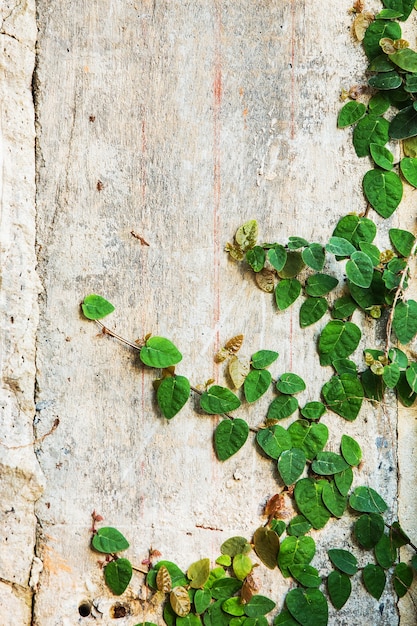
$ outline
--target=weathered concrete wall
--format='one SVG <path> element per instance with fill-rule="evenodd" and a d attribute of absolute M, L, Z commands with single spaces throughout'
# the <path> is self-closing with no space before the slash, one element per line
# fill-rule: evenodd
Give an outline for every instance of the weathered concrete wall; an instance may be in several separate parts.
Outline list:
<path fill-rule="evenodd" d="M 263 505 L 279 486 L 269 464 L 249 443 L 231 460 L 221 465 L 212 453 L 211 439 L 215 420 L 198 414 L 191 404 L 169 423 L 156 414 L 152 388 L 152 373 L 141 368 L 133 352 L 104 336 L 80 315 L 79 303 L 87 293 L 101 293 L 117 306 L 108 323 L 123 336 L 134 339 L 150 332 L 173 339 L 185 357 L 177 369 L 198 386 L 211 377 L 223 381 L 223 367 L 214 365 L 212 356 L 224 341 L 242 331 L 246 355 L 264 347 L 279 351 L 278 372 L 292 371 L 306 377 L 308 388 L 300 402 L 316 398 L 329 373 L 319 366 L 314 344 L 320 328 L 298 332 L 298 308 L 277 315 L 269 296 L 256 290 L 248 274 L 229 261 L 222 248 L 242 222 L 256 217 L 264 240 L 286 239 L 290 234 L 324 242 L 341 216 L 364 208 L 360 179 L 369 165 L 355 156 L 347 133 L 335 129 L 340 89 L 361 80 L 366 63 L 359 48 L 355 51 L 349 36 L 349 0 L 324 7 L 311 0 L 247 3 L 231 1 L 126 1 L 38 0 L 38 43 L 35 82 L 37 126 L 37 238 L 38 272 L 42 285 L 37 350 L 35 433 L 41 439 L 59 418 L 59 427 L 34 448 L 47 485 L 36 506 L 39 534 L 35 553 L 44 565 L 33 608 L 34 626 L 65 626 L 83 622 L 77 609 L 83 600 L 95 601 L 107 625 L 114 599 L 104 585 L 96 556 L 88 549 L 93 508 L 130 539 L 129 558 L 139 565 L 151 546 L 184 568 L 201 556 L 217 557 L 220 544 L 235 533 L 249 537 L 260 524 Z M 17 58 L 8 65 L 12 83 L 4 82 L 7 93 L 18 92 L 27 126 L 20 140 L 26 148 L 25 167 L 3 168 L 4 188 L 20 197 L 2 203 L 2 244 L 12 269 L 3 279 L 3 294 L 18 298 L 12 327 L 10 303 L 2 301 L 2 326 L 14 343 L 4 342 L 2 377 L 19 379 L 19 395 L 6 385 L 5 431 L 8 445 L 19 445 L 33 438 L 34 332 L 37 322 L 34 244 L 33 113 L 30 90 L 35 38 L 33 3 L 21 2 L 2 26 L 18 24 L 19 11 L 26 17 L 20 34 L 2 35 Z M 398 470 L 396 405 L 365 408 L 355 423 L 342 423 L 334 414 L 326 417 L 335 450 L 342 431 L 359 439 L 367 455 L 357 485 L 371 480 L 397 514 Z M 20 527 L 27 541 L 24 554 L 5 552 L 3 579 L 19 583 L 28 599 L 28 576 L 34 552 L 33 500 L 40 495 L 42 481 L 31 448 L 1 451 L 9 474 L 23 477 L 11 504 L 23 502 L 12 532 Z M 375 624 L 392 625 L 399 622 L 392 593 L 385 594 L 379 604 L 363 592 L 358 581 L 354 593 L 362 599 L 331 615 L 330 624 Z M 336 523 L 315 535 L 321 548 L 314 564 L 325 568 L 325 548 L 350 540 L 349 524 Z M 143 579 L 138 575 L 123 600 L 132 614 L 116 623 L 132 626 L 143 617 L 135 597 Z M 265 574 L 263 592 L 281 604 L 288 584 L 277 573 Z M 267 400 L 245 415 L 254 427 L 262 421 Z M 6 624 L 30 623 L 27 600 L 19 621 L 15 616 Z M 7 116 L 2 118 L 4 136 L 16 144 Z M 407 507 L 405 527 L 412 535 L 414 520 Z M 411 215 L 409 198 L 397 220 Z M 399 470 L 410 476 L 410 466 L 404 461 Z M 132 230 L 145 238 L 147 246 L 131 235 Z M 17 590 L 6 582 L 4 594 Z"/>

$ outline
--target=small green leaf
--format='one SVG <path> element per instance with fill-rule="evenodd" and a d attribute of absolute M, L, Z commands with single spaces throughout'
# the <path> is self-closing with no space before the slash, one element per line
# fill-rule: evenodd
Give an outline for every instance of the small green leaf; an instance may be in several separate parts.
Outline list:
<path fill-rule="evenodd" d="M 369 564 L 364 567 L 363 572 L 363 579 L 365 587 L 370 594 L 378 601 L 381 596 L 385 586 L 386 580 L 386 576 L 384 570 L 377 565 Z"/>
<path fill-rule="evenodd" d="M 308 241 L 301 237 L 294 236 L 290 236 L 289 239 L 288 244 L 288 248 L 291 250 L 296 250 L 309 245 Z"/>
<path fill-rule="evenodd" d="M 400 369 L 397 363 L 392 363 L 385 366 L 382 377 L 385 384 L 388 388 L 394 389 L 399 381 L 400 375 Z"/>
<path fill-rule="evenodd" d="M 191 564 L 187 571 L 187 576 L 190 580 L 190 587 L 194 589 L 198 589 L 203 587 L 206 583 L 209 577 L 210 571 L 210 558 L 205 558 Z"/>
<path fill-rule="evenodd" d="M 351 242 L 343 237 L 339 236 L 331 236 L 329 241 L 326 245 L 326 250 L 327 250 L 337 256 L 342 257 L 347 257 L 354 253 L 356 249 Z"/>
<path fill-rule="evenodd" d="M 360 446 L 355 439 L 347 435 L 343 434 L 341 440 L 341 451 L 344 458 L 350 466 L 358 466 L 362 458 L 362 452 Z"/>
<path fill-rule="evenodd" d="M 406 301 L 399 301 L 394 310 L 393 327 L 399 341 L 403 344 L 407 344 L 413 339 L 417 332 L 417 303 L 413 300 Z"/>
<path fill-rule="evenodd" d="M 413 405 L 416 399 L 417 395 L 410 387 L 407 382 L 405 372 L 400 372 L 400 377 L 396 386 L 396 390 L 399 398 L 401 402 L 404 406 L 409 407 Z"/>
<path fill-rule="evenodd" d="M 323 449 L 327 442 L 328 438 L 328 429 L 326 425 L 321 423 L 312 423 L 306 420 L 297 420 L 289 426 L 288 431 L 291 437 L 292 443 L 292 447 L 299 448 L 303 450 L 308 460 L 311 460 Z"/>
<path fill-rule="evenodd" d="M 300 326 L 302 329 L 314 323 L 323 317 L 327 310 L 327 302 L 325 298 L 318 298 L 308 297 L 303 303 L 300 308 L 299 314 Z"/>
<path fill-rule="evenodd" d="M 284 577 L 289 577 L 291 574 L 289 567 L 295 564 L 299 564 L 308 565 L 314 556 L 316 549 L 314 540 L 310 537 L 306 536 L 297 537 L 291 536 L 285 538 L 281 543 L 278 559 L 278 565 Z"/>
<path fill-rule="evenodd" d="M 273 623 L 273 626 L 299 626 L 300 622 L 295 620 L 291 615 L 289 611 L 287 610 L 282 610 L 276 617 Z"/>
<path fill-rule="evenodd" d="M 337 374 L 341 375 L 342 374 L 349 374 L 352 376 L 356 377 L 358 373 L 356 364 L 352 360 L 346 359 L 337 359 L 332 362 L 332 366 L 333 366 Z"/>
<path fill-rule="evenodd" d="M 99 552 L 109 554 L 114 554 L 114 553 L 126 550 L 129 546 L 129 544 L 125 537 L 117 529 L 110 527 L 105 527 L 98 529 L 92 540 L 92 547 Z"/>
<path fill-rule="evenodd" d="M 96 294 L 92 294 L 85 297 L 82 306 L 82 310 L 85 317 L 92 320 L 102 319 L 103 318 L 114 311 L 115 307 L 109 302 L 102 297 Z"/>
<path fill-rule="evenodd" d="M 410 48 L 402 48 L 389 55 L 389 60 L 403 70 L 413 73 L 417 73 L 417 53 Z"/>
<path fill-rule="evenodd" d="M 363 178 L 363 187 L 365 195 L 371 205 L 383 218 L 389 218 L 398 206 L 402 198 L 403 192 L 403 188 L 401 180 L 395 172 L 388 172 L 374 169 L 368 171 Z"/>
<path fill-rule="evenodd" d="M 379 494 L 372 488 L 364 486 L 358 486 L 353 492 L 350 497 L 349 502 L 350 506 L 355 510 L 361 512 L 370 512 L 381 513 L 387 510 L 388 506 Z"/>
<path fill-rule="evenodd" d="M 321 244 L 316 243 L 312 243 L 302 251 L 302 258 L 305 264 L 311 268 L 317 271 L 321 271 L 324 265 L 325 259 L 325 253 L 323 248 Z"/>
<path fill-rule="evenodd" d="M 405 79 L 404 90 L 409 93 L 413 93 L 417 92 L 417 74 L 415 73 L 413 74 L 406 74 Z"/>
<path fill-rule="evenodd" d="M 319 529 L 325 526 L 331 515 L 322 500 L 322 490 L 327 481 L 323 480 L 315 480 L 308 478 L 298 480 L 295 487 L 294 494 L 297 506 L 301 513 L 305 516 L 315 529 Z"/>
<path fill-rule="evenodd" d="M 303 586 L 309 588 L 316 588 L 320 586 L 322 580 L 318 573 L 317 569 L 310 565 L 298 564 L 294 564 L 289 567 L 292 577 Z"/>
<path fill-rule="evenodd" d="M 244 610 L 244 606 L 241 601 L 240 597 L 232 597 L 225 600 L 222 604 L 222 610 L 230 615 L 237 616 L 242 616 L 245 614 Z"/>
<path fill-rule="evenodd" d="M 260 246 L 255 246 L 246 252 L 246 260 L 249 265 L 253 270 L 255 272 L 259 272 L 264 266 L 266 258 L 266 254 L 264 249 Z"/>
<path fill-rule="evenodd" d="M 346 239 L 356 247 L 359 247 L 359 242 L 364 241 L 372 243 L 376 235 L 376 225 L 368 218 L 355 215 L 347 215 L 340 219 L 333 232 L 333 236 Z"/>
<path fill-rule="evenodd" d="M 342 549 L 328 549 L 328 555 L 334 566 L 344 573 L 350 575 L 352 575 L 356 573 L 358 569 L 358 562 L 356 558 L 353 554 L 346 550 Z"/>
<path fill-rule="evenodd" d="M 361 332 L 358 326 L 351 322 L 345 322 L 338 320 L 327 322 L 321 333 L 319 341 L 319 347 L 320 361 L 321 365 L 330 365 L 334 359 L 347 357 L 355 351 L 361 338 Z"/>
<path fill-rule="evenodd" d="M 265 615 L 274 609 L 276 605 L 273 601 L 266 597 L 261 595 L 253 595 L 245 607 L 245 614 L 249 617 L 256 617 Z"/>
<path fill-rule="evenodd" d="M 368 108 L 371 114 L 377 116 L 382 115 L 390 108 L 390 103 L 385 94 L 379 92 L 372 96 L 368 103 Z M 392 69 L 392 65 L 387 62 L 388 65 L 387 70 L 388 71 Z M 375 70 L 369 70 L 372 71 L 383 71 L 377 68 L 376 66 Z M 385 55 L 382 55 L 382 60 L 386 61 Z"/>
<path fill-rule="evenodd" d="M 395 547 L 398 548 L 402 547 L 410 543 L 410 540 L 398 522 L 394 522 L 391 526 L 389 535 L 391 544 Z"/>
<path fill-rule="evenodd" d="M 319 589 L 303 589 L 297 588 L 289 591 L 285 599 L 286 604 L 292 616 L 303 626 L 327 626 L 328 620 L 328 607 L 326 599 Z"/>
<path fill-rule="evenodd" d="M 254 549 L 257 555 L 264 565 L 270 569 L 274 569 L 277 565 L 277 559 L 280 546 L 280 542 L 278 534 L 275 531 L 262 526 L 255 531 L 253 539 Z"/>
<path fill-rule="evenodd" d="M 389 38 L 395 40 L 401 38 L 401 29 L 398 23 L 384 20 L 376 20 L 371 23 L 367 29 L 362 43 L 367 57 L 371 60 L 381 54 L 381 48 L 379 43 L 382 38 Z"/>
<path fill-rule="evenodd" d="M 392 90 L 396 89 L 402 85 L 402 79 L 398 72 L 394 71 L 390 71 L 388 72 L 383 72 L 373 76 L 368 80 L 368 85 L 375 88 L 386 91 L 387 90 Z"/>
<path fill-rule="evenodd" d="M 342 495 L 338 489 L 333 481 L 328 481 L 323 487 L 322 495 L 323 503 L 333 516 L 340 518 L 344 513 L 347 506 L 347 497 Z"/>
<path fill-rule="evenodd" d="M 349 465 L 342 456 L 336 453 L 329 451 L 323 451 L 318 453 L 315 459 L 312 464 L 312 468 L 313 472 L 319 475 L 332 475 L 339 472 L 344 471 Z"/>
<path fill-rule="evenodd" d="M 368 288 L 371 284 L 373 276 L 373 264 L 368 255 L 361 251 L 354 251 L 346 265 L 346 272 L 347 276 L 351 282 L 361 287 Z"/>
<path fill-rule="evenodd" d="M 405 372 L 406 376 L 406 379 L 409 385 L 413 392 L 417 392 L 417 364 L 416 362 L 412 362 L 406 370 Z"/>
<path fill-rule="evenodd" d="M 155 368 L 167 368 L 178 363 L 183 359 L 181 354 L 171 341 L 162 337 L 155 336 L 151 336 L 146 342 L 144 347 L 141 348 L 140 353 L 140 359 L 147 366 Z"/>
<path fill-rule="evenodd" d="M 241 404 L 239 398 L 227 388 L 216 385 L 212 386 L 200 396 L 200 406 L 206 413 L 215 415 L 216 414 L 222 414 L 230 412 L 238 408 Z"/>
<path fill-rule="evenodd" d="M 293 485 L 299 477 L 300 477 L 304 470 L 306 462 L 306 457 L 303 450 L 296 448 L 291 448 L 293 449 L 283 451 L 278 460 L 278 471 L 285 485 Z"/>
<path fill-rule="evenodd" d="M 268 370 L 264 369 L 254 369 L 249 372 L 244 381 L 244 394 L 247 402 L 251 403 L 257 400 L 266 392 L 270 385 L 272 380 L 272 376 Z"/>
<path fill-rule="evenodd" d="M 320 402 L 316 401 L 312 401 L 307 403 L 301 410 L 301 415 L 309 420 L 319 420 L 326 412 L 326 407 Z"/>
<path fill-rule="evenodd" d="M 389 139 L 388 133 L 389 123 L 385 118 L 368 115 L 361 119 L 356 126 L 353 133 L 353 142 L 356 153 L 358 157 L 364 157 L 370 155 L 370 144 L 375 143 L 379 145 L 385 145 Z"/>
<path fill-rule="evenodd" d="M 237 579 L 242 581 L 249 575 L 253 568 L 253 564 L 250 558 L 245 554 L 238 554 L 234 556 L 232 565 L 233 567 L 233 571 Z"/>
<path fill-rule="evenodd" d="M 338 128 L 343 128 L 351 125 L 356 123 L 365 115 L 366 111 L 366 106 L 363 104 L 356 101 L 349 101 L 343 106 L 338 115 L 337 124 Z"/>
<path fill-rule="evenodd" d="M 389 232 L 390 241 L 399 254 L 404 257 L 408 257 L 410 255 L 416 239 L 414 235 L 410 232 L 405 230 L 392 228 Z"/>
<path fill-rule="evenodd" d="M 364 396 L 364 392 L 361 383 L 356 376 L 349 374 L 340 374 L 342 375 L 333 377 L 322 387 L 322 392 L 325 402 L 329 408 L 339 415 L 350 421 L 355 420 L 360 410 Z"/>
<path fill-rule="evenodd" d="M 359 244 L 360 250 L 364 253 L 370 258 L 372 263 L 375 268 L 380 264 L 380 252 L 378 248 L 374 245 L 366 242 L 360 242 Z"/>
<path fill-rule="evenodd" d="M 284 267 L 286 263 L 287 259 L 287 252 L 283 245 L 277 244 L 268 250 L 268 259 L 269 261 L 276 271 L 281 271 Z"/>
<path fill-rule="evenodd" d="M 277 285 L 275 289 L 275 299 L 277 305 L 280 310 L 284 310 L 293 304 L 300 294 L 301 290 L 301 285 L 299 281 L 295 278 L 289 279 L 284 279 L 280 281 Z"/>
<path fill-rule="evenodd" d="M 160 383 L 157 390 L 157 401 L 163 415 L 168 419 L 170 419 L 176 415 L 186 403 L 190 396 L 190 384 L 187 378 L 180 376 L 171 376 L 163 379 Z"/>
<path fill-rule="evenodd" d="M 371 156 L 375 163 L 377 165 L 383 169 L 389 171 L 392 169 L 393 165 L 394 155 L 385 147 L 371 142 L 370 146 L 370 150 Z"/>
<path fill-rule="evenodd" d="M 278 381 L 276 385 L 277 390 L 284 394 L 295 394 L 299 392 L 304 391 L 306 387 L 305 383 L 301 377 L 295 374 L 291 373 L 285 373 L 280 376 Z"/>
<path fill-rule="evenodd" d="M 291 436 L 286 429 L 279 425 L 275 425 L 264 429 L 260 429 L 257 433 L 256 438 L 257 442 L 267 455 L 274 459 L 278 459 L 282 452 L 291 448 L 292 446 Z"/>
<path fill-rule="evenodd" d="M 405 370 L 408 366 L 408 358 L 407 356 L 403 351 L 398 348 L 391 348 L 389 351 L 388 355 L 390 360 L 394 363 L 398 364 L 400 370 Z"/>
<path fill-rule="evenodd" d="M 337 319 L 344 320 L 350 318 L 354 312 L 356 310 L 357 306 L 354 300 L 349 296 L 342 296 L 334 301 L 332 312 L 332 318 Z"/>
<path fill-rule="evenodd" d="M 394 588 L 397 594 L 400 598 L 406 594 L 410 587 L 413 580 L 413 572 L 412 568 L 405 563 L 401 562 L 396 565 L 394 571 L 394 575 L 393 580 Z"/>
<path fill-rule="evenodd" d="M 400 140 L 417 136 L 417 111 L 413 106 L 409 106 L 402 109 L 391 121 L 389 127 L 389 134 L 392 139 Z"/>
<path fill-rule="evenodd" d="M 230 538 L 223 543 L 220 548 L 221 554 L 228 555 L 232 558 L 238 554 L 246 554 L 251 551 L 251 547 L 246 538 L 239 536 L 235 536 Z"/>
<path fill-rule="evenodd" d="M 417 188 L 417 158 L 406 157 L 401 160 L 400 165 L 401 172 L 409 184 L 416 188 Z"/>
<path fill-rule="evenodd" d="M 385 569 L 389 569 L 394 563 L 397 559 L 397 550 L 392 544 L 388 535 L 383 533 L 378 542 L 374 548 L 375 557 L 377 561 L 378 565 Z"/>
<path fill-rule="evenodd" d="M 289 279 L 293 278 L 299 274 L 305 265 L 300 252 L 296 251 L 289 251 L 287 255 L 286 261 L 284 267 L 280 270 L 278 272 L 279 277 L 283 279 Z"/>
<path fill-rule="evenodd" d="M 211 589 L 212 597 L 219 600 L 223 600 L 228 598 L 232 596 L 242 588 L 242 582 L 234 578 L 228 577 L 217 580 L 212 586 Z"/>
<path fill-rule="evenodd" d="M 251 360 L 251 364 L 254 369 L 263 369 L 267 367 L 273 363 L 277 359 L 279 355 L 277 352 L 268 350 L 261 350 L 252 355 Z"/>
<path fill-rule="evenodd" d="M 338 610 L 342 608 L 349 598 L 351 593 L 352 588 L 350 578 L 346 574 L 336 571 L 334 571 L 329 574 L 327 581 L 327 586 L 330 599 L 334 607 Z"/>
<path fill-rule="evenodd" d="M 304 535 L 311 530 L 312 526 L 308 520 L 302 515 L 297 515 L 291 519 L 287 527 L 287 534 L 290 536 L 294 536 L 298 537 Z"/>
<path fill-rule="evenodd" d="M 342 495 L 346 496 L 349 491 L 353 481 L 353 473 L 351 467 L 341 472 L 334 475 L 334 480 L 338 490 Z"/>
<path fill-rule="evenodd" d="M 383 3 L 387 9 L 396 12 L 395 18 L 396 16 L 402 21 L 407 20 L 412 11 L 415 4 L 415 0 L 383 0 Z"/>
<path fill-rule="evenodd" d="M 215 431 L 214 438 L 214 445 L 217 457 L 220 461 L 224 461 L 228 459 L 241 449 L 248 437 L 249 431 L 249 427 L 246 421 L 237 418 L 233 420 L 224 420 L 220 422 Z"/>
<path fill-rule="evenodd" d="M 199 616 L 194 614 L 188 614 L 187 616 L 183 617 L 176 617 L 175 626 L 202 626 L 202 624 L 201 620 Z M 136 626 L 142 626 L 142 624 L 140 624 Z"/>
<path fill-rule="evenodd" d="M 328 294 L 332 290 L 338 285 L 338 280 L 333 276 L 321 273 L 318 273 L 311 276 L 307 279 L 305 288 L 306 292 L 309 296 L 316 297 L 322 296 Z"/>
<path fill-rule="evenodd" d="M 298 402 L 296 398 L 292 396 L 284 395 L 280 395 L 272 401 L 268 408 L 267 417 L 269 419 L 273 419 L 280 420 L 288 417 L 296 411 L 298 407 Z"/>
<path fill-rule="evenodd" d="M 366 549 L 370 549 L 377 545 L 384 533 L 384 521 L 382 517 L 379 513 L 372 513 L 361 515 L 355 523 L 354 532 L 359 544 Z"/>
<path fill-rule="evenodd" d="M 132 577 L 133 570 L 130 561 L 124 558 L 120 558 L 109 562 L 104 569 L 104 577 L 107 585 L 115 595 L 120 595 L 125 591 L 129 584 Z"/>

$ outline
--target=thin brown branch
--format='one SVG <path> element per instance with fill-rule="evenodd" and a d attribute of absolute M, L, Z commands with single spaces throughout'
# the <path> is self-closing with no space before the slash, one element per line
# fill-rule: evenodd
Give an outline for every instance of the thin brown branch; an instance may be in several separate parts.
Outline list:
<path fill-rule="evenodd" d="M 99 320 L 95 320 L 98 325 L 102 330 L 102 334 L 106 334 L 115 338 L 122 343 L 129 346 L 134 349 L 140 351 L 144 344 L 132 342 L 119 335 L 115 332 L 108 328 L 101 322 Z"/>
<path fill-rule="evenodd" d="M 28 443 L 15 446 L 9 446 L 2 441 L 0 441 L 0 445 L 9 450 L 15 450 L 33 446 L 41 443 L 56 430 L 60 422 L 59 418 L 56 418 L 50 430 L 46 433 L 40 437 L 35 439 Z"/>

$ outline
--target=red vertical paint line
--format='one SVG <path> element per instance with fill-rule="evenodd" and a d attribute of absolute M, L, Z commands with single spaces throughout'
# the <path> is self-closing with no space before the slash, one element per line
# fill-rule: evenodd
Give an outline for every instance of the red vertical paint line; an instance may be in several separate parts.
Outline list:
<path fill-rule="evenodd" d="M 290 109 L 291 113 L 290 126 L 290 136 L 293 140 L 295 136 L 295 62 L 296 28 L 296 15 L 295 0 L 291 0 L 291 42 L 290 47 L 291 69 L 291 105 Z"/>
<path fill-rule="evenodd" d="M 221 31 L 222 27 L 221 14 L 221 4 L 220 0 L 215 0 L 215 29 L 213 93 L 213 203 L 213 220 L 214 266 L 213 270 L 214 276 L 214 316 L 213 323 L 215 331 L 214 344 L 214 349 L 216 353 L 220 346 L 220 333 L 219 329 L 220 317 L 220 279 L 219 275 L 220 267 L 220 214 L 221 192 L 221 165 L 220 118 L 222 95 L 222 70 L 221 47 Z"/>
<path fill-rule="evenodd" d="M 140 192 L 142 217 L 143 216 L 146 204 L 147 179 L 146 172 L 147 143 L 145 109 L 142 107 L 141 134 L 141 151 L 140 174 Z M 147 389 L 149 389 L 148 382 L 150 381 L 145 381 L 145 371 L 142 366 L 141 377 L 141 419 L 143 420 L 147 412 L 147 408 L 145 402 L 145 394 Z M 145 505 L 145 497 L 142 492 L 139 499 L 139 509 L 138 513 L 142 519 L 144 517 Z M 145 307 L 141 307 L 141 327 L 144 334 L 147 332 L 145 325 L 146 321 L 145 317 Z M 140 467 L 140 474 L 142 479 L 144 479 L 146 470 L 144 462 L 142 460 Z M 142 278 L 144 278 L 146 263 L 142 269 Z M 142 486 L 147 482 L 142 480 Z"/>

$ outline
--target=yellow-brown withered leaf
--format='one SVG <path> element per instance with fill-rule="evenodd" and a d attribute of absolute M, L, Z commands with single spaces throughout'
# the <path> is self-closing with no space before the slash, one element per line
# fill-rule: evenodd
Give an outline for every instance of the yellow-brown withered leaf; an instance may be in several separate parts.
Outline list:
<path fill-rule="evenodd" d="M 230 353 L 227 349 L 223 347 L 216 353 L 214 357 L 214 361 L 217 363 L 220 363 L 226 360 L 230 355 Z"/>
<path fill-rule="evenodd" d="M 250 363 L 249 359 L 243 360 L 234 355 L 231 358 L 228 365 L 228 369 L 230 377 L 235 388 L 238 389 L 242 386 L 250 370 Z"/>
<path fill-rule="evenodd" d="M 190 580 L 190 587 L 194 589 L 202 588 L 208 580 L 210 573 L 210 558 L 204 558 L 194 563 L 188 568 L 187 575 Z"/>
<path fill-rule="evenodd" d="M 255 273 L 255 279 L 257 284 L 259 288 L 268 293 L 273 293 L 275 285 L 274 278 L 274 272 L 270 270 L 264 268 L 259 272 Z"/>
<path fill-rule="evenodd" d="M 260 589 L 260 585 L 258 581 L 256 581 L 254 577 L 252 571 L 245 579 L 242 586 L 240 594 L 242 604 L 247 604 L 251 599 L 253 595 L 257 594 Z"/>
<path fill-rule="evenodd" d="M 243 343 L 244 338 L 244 334 L 240 334 L 233 337 L 227 341 L 224 347 L 227 350 L 231 353 L 234 354 L 239 351 Z"/>
<path fill-rule="evenodd" d="M 256 220 L 250 220 L 237 229 L 235 236 L 235 240 L 236 244 L 240 247 L 243 252 L 245 252 L 255 246 L 258 236 L 258 225 Z"/>
<path fill-rule="evenodd" d="M 355 37 L 358 41 L 363 41 L 367 29 L 371 23 L 373 21 L 374 17 L 371 13 L 367 12 L 362 12 L 357 15 L 353 21 L 352 30 Z"/>
<path fill-rule="evenodd" d="M 157 589 L 165 593 L 169 593 L 172 588 L 172 582 L 171 577 L 168 570 L 166 566 L 161 565 L 157 573 L 156 577 L 156 581 Z"/>
<path fill-rule="evenodd" d="M 170 593 L 170 603 L 173 610 L 179 617 L 186 617 L 190 611 L 191 605 L 190 599 L 187 591 L 183 586 L 178 586 L 173 589 Z"/>

